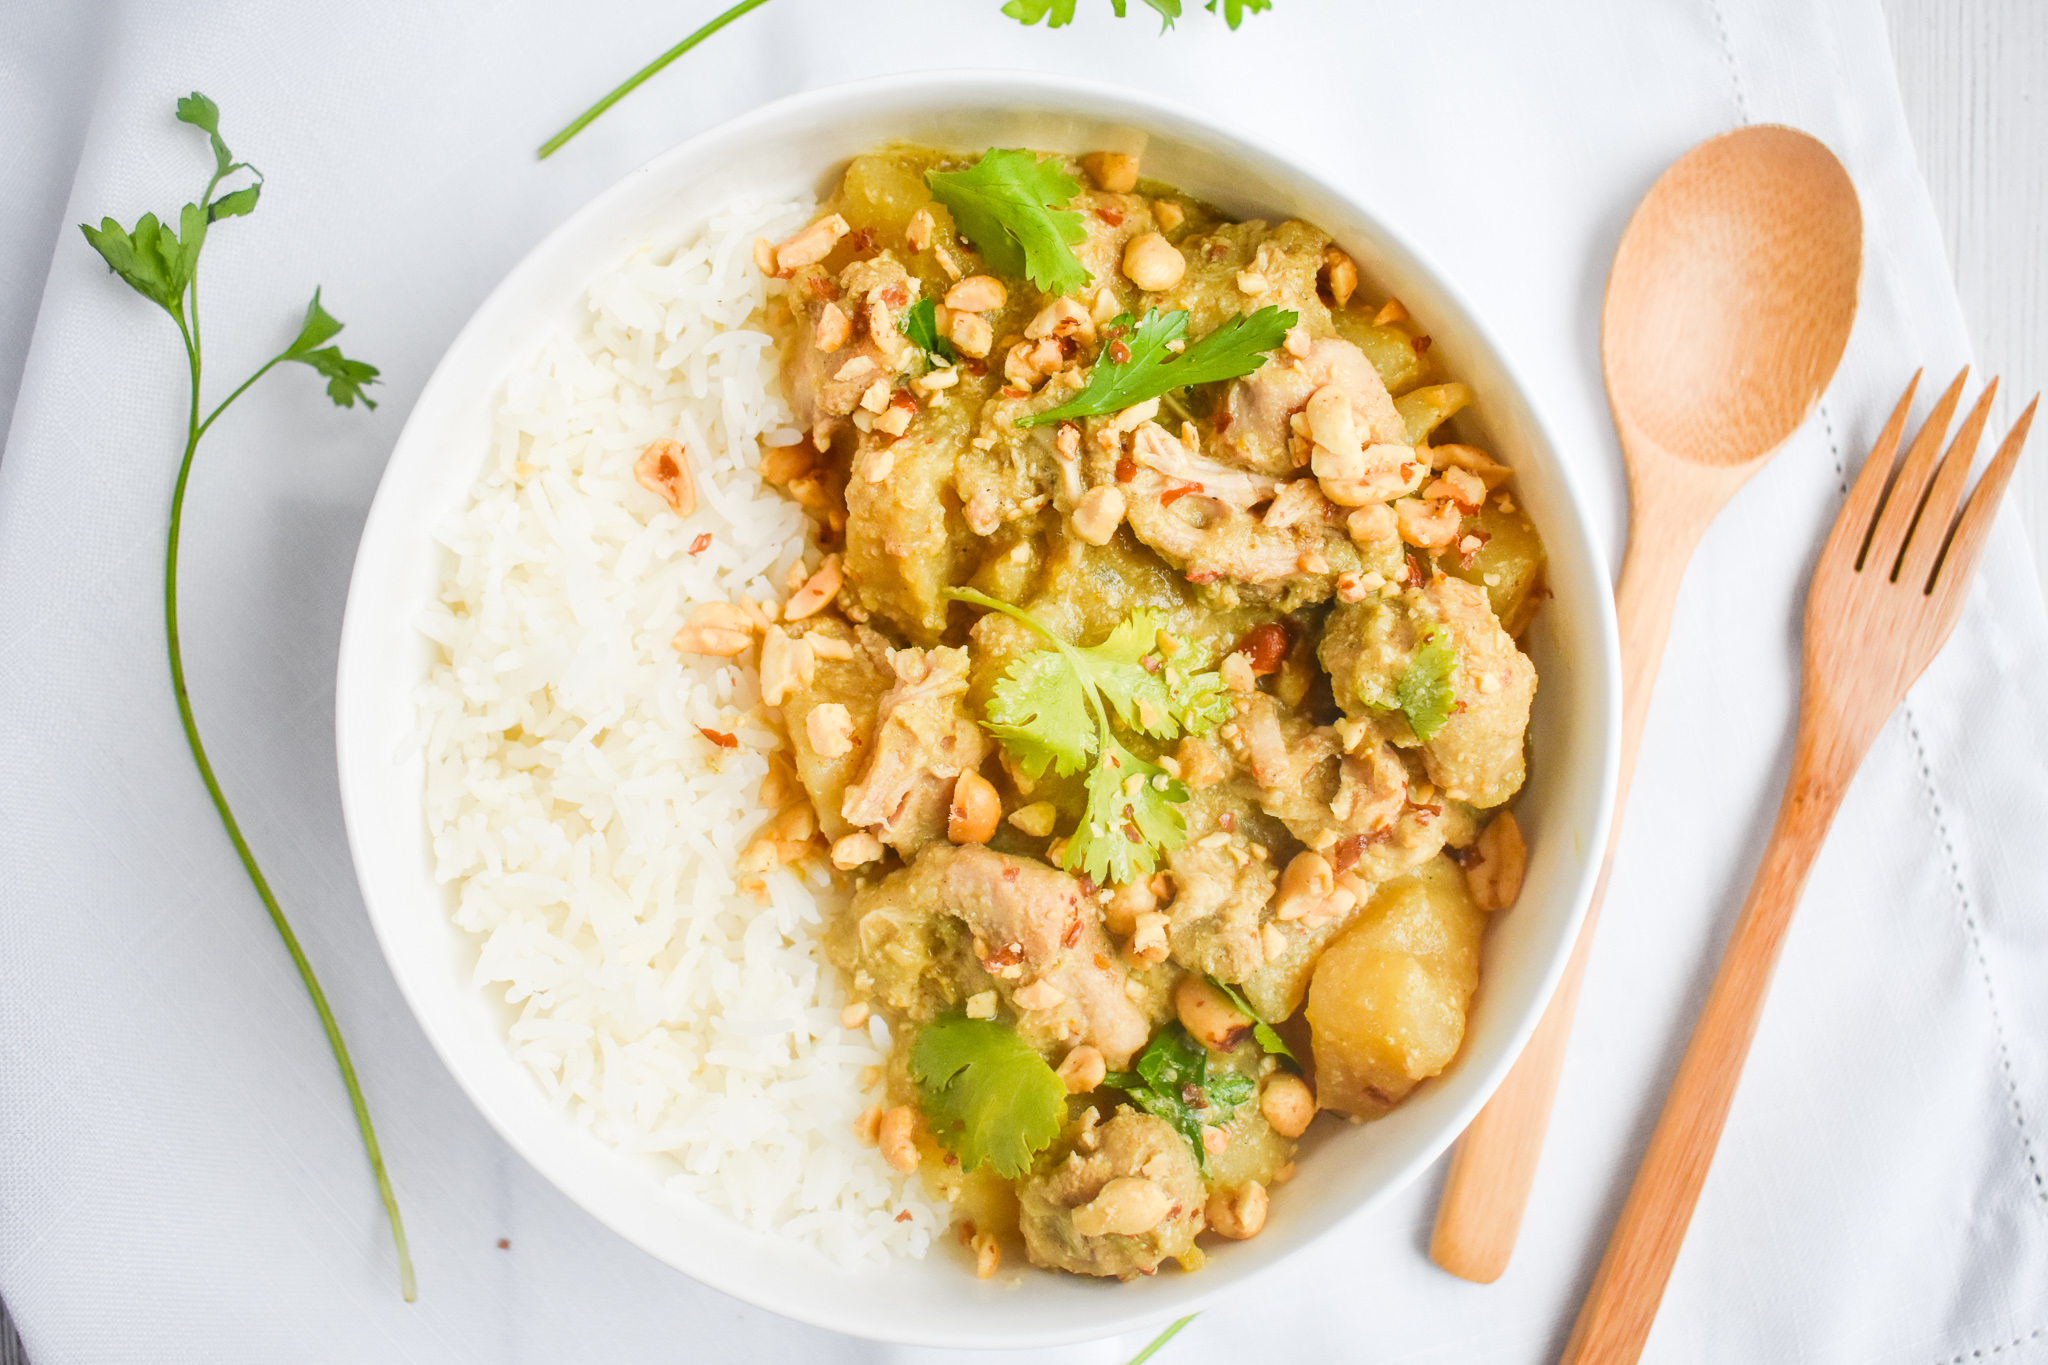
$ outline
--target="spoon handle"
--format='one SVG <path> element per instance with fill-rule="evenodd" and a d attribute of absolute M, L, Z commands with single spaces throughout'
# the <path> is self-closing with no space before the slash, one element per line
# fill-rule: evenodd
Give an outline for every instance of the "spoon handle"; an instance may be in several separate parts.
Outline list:
<path fill-rule="evenodd" d="M 1721 1136 L 1765 1000 L 1769 982 L 1802 887 L 1864 751 L 1803 717 L 1793 766 L 1771 839 L 1638 1171 L 1563 1355 L 1560 1365 L 1631 1365 L 1639 1359 Z"/>
<path fill-rule="evenodd" d="M 1692 497 L 1672 498 L 1668 484 L 1663 498 L 1652 501 L 1632 491 L 1631 533 L 1617 590 L 1616 608 L 1622 663 L 1622 729 L 1615 803 L 1605 859 L 1578 938 L 1550 1003 L 1514 1067 L 1459 1140 L 1448 1170 L 1430 1246 L 1431 1260 L 1450 1273 L 1478 1283 L 1490 1283 L 1506 1270 L 1532 1187 L 1569 1040 L 1585 964 L 1604 896 L 1640 741 L 1685 567 L 1703 529 Z"/>

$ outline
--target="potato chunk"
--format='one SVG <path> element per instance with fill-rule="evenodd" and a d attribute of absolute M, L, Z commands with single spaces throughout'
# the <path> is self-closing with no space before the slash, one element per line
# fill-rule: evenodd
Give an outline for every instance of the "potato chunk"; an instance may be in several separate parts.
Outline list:
<path fill-rule="evenodd" d="M 1311 1028 L 1320 1106 L 1363 1119 L 1384 1115 L 1420 1081 L 1441 1072 L 1461 1046 L 1468 1002 L 1477 983 L 1480 936 L 1487 918 L 1472 901 L 1459 867 L 1440 855 L 1412 874 L 1381 885 L 1353 924 L 1322 953 L 1311 980 L 1306 1013 Z"/>

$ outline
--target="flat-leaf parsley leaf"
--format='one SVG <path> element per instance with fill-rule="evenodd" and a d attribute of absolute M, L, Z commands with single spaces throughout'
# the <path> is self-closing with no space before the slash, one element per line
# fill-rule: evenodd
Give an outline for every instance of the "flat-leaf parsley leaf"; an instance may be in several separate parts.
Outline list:
<path fill-rule="evenodd" d="M 1070 247 L 1086 238 L 1080 212 L 1063 207 L 1080 192 L 1080 185 L 1053 159 L 1040 160 L 1034 152 L 1016 149 L 990 149 L 972 167 L 956 172 L 926 171 L 926 185 L 994 270 L 1000 274 L 1023 275 L 1048 295 L 1066 294 L 1087 284 L 1089 276 Z"/>
<path fill-rule="evenodd" d="M 920 1029 L 910 1049 L 909 1070 L 919 1089 L 921 1109 L 936 1140 L 960 1157 L 963 1169 L 970 1172 L 986 1162 L 1005 1178 L 1017 1178 L 1028 1169 L 1034 1156 L 1054 1142 L 1064 1124 L 1067 1111 L 1065 1086 L 1050 1066 L 1007 1025 L 951 1013 Z"/>
<path fill-rule="evenodd" d="M 1079 393 L 1060 406 L 1018 419 L 1020 428 L 1115 412 L 1181 388 L 1240 377 L 1258 369 L 1300 319 L 1296 312 L 1268 305 L 1248 315 L 1238 314 L 1177 354 L 1168 347 L 1185 337 L 1189 315 L 1181 309 L 1163 314 L 1153 309 L 1134 328 L 1131 314 L 1122 314 L 1108 325 L 1104 334 L 1111 339 L 1089 370 L 1088 382 Z"/>

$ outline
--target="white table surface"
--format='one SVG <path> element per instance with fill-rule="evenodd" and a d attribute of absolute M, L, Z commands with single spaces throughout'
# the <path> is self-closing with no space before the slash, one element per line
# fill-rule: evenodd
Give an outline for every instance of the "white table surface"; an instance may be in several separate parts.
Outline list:
<path fill-rule="evenodd" d="M 1937 211 L 1982 373 L 2005 376 L 1991 428 L 2002 429 L 2048 375 L 2048 344 L 2041 332 L 2048 309 L 2048 240 L 2039 229 L 2048 209 L 2048 10 L 2042 0 L 1884 0 L 1911 134 Z M 2048 465 L 2037 457 L 2021 467 L 2014 490 L 2044 587 L 2048 590 Z M 24 42 L 1 44 L 0 77 L 22 60 L 31 60 L 40 23 L 37 0 L 10 0 L 0 8 L 0 30 Z M 0 432 L 12 408 L 23 356 L 0 352 Z M 34 177 L 46 162 L 36 148 L 16 148 L 0 157 L 0 170 Z M 24 1358 L 0 1303 L 0 1365 L 22 1365 Z M 0 305 L 35 307 L 32 298 L 6 297 Z"/>

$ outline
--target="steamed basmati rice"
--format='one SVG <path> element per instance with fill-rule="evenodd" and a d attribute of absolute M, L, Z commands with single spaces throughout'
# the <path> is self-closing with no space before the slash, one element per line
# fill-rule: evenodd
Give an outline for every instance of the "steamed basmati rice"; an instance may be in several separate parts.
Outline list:
<path fill-rule="evenodd" d="M 771 871 L 766 908 L 736 887 L 734 860 L 772 811 L 759 804 L 760 783 L 783 740 L 764 716 L 751 663 L 679 655 L 669 643 L 696 602 L 778 599 L 786 570 L 808 549 L 808 521 L 755 473 L 761 446 L 799 439 L 779 389 L 775 341 L 763 321 L 765 283 L 750 254 L 756 236 L 778 239 L 810 219 L 811 204 L 732 207 L 674 249 L 644 248 L 591 287 L 579 324 L 549 337 L 530 366 L 511 378 L 496 412 L 492 448 L 467 508 L 439 532 L 450 555 L 439 600 L 419 623 L 443 652 L 419 698 L 427 739 L 427 804 L 439 880 L 456 888 L 455 921 L 478 941 L 475 984 L 517 1007 L 508 1045 L 574 1122 L 622 1151 L 665 1158 L 667 1189 L 708 1201 L 750 1226 L 795 1237 L 848 1264 L 923 1253 L 947 1210 L 854 1137 L 864 1068 L 883 1065 L 889 1038 L 879 1017 L 852 1031 L 839 1023 L 845 991 L 817 947 L 828 881 Z M 683 519 L 634 481 L 633 462 L 651 440 L 681 441 L 694 474 L 698 509 Z M 703 730 L 737 736 L 737 748 L 720 748 Z"/>

